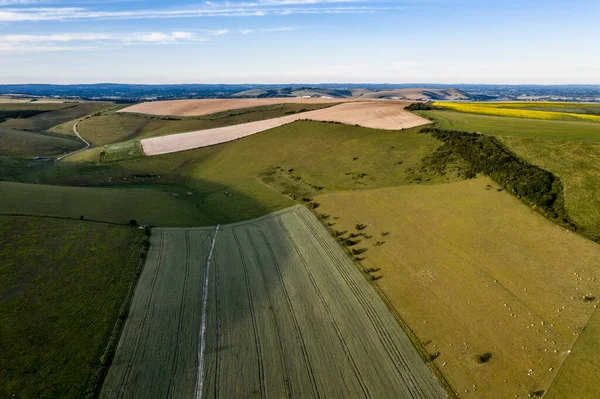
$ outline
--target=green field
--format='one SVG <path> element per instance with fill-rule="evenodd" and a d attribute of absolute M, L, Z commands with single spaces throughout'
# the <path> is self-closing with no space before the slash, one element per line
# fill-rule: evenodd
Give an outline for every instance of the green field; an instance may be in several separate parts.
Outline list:
<path fill-rule="evenodd" d="M 135 176 L 146 175 L 160 176 L 153 184 L 174 185 L 195 193 L 190 200 L 213 220 L 222 223 L 229 223 L 263 215 L 292 205 L 294 197 L 299 200 L 321 192 L 371 188 L 421 183 L 430 184 L 456 179 L 455 175 L 442 176 L 420 172 L 421 159 L 439 147 L 440 142 L 428 135 L 418 134 L 418 128 L 401 131 L 384 131 L 332 123 L 299 121 L 295 123 L 250 136 L 241 140 L 185 152 L 99 164 L 99 149 L 91 149 L 74 155 L 34 175 L 39 183 L 79 185 L 111 185 L 126 186 L 139 183 Z M 226 197 L 225 191 L 235 193 Z"/>
<path fill-rule="evenodd" d="M 68 108 L 74 107 L 78 103 L 63 103 L 57 102 L 53 103 L 33 102 L 29 102 L 25 103 L 0 103 L 0 111 L 14 111 L 25 110 L 48 111 L 53 111 Z"/>
<path fill-rule="evenodd" d="M 562 366 L 558 375 L 551 385 L 546 397 L 550 399 L 573 398 L 596 398 L 600 397 L 600 385 L 595 383 L 600 365 L 600 344 L 598 338 L 600 335 L 600 314 L 597 310 L 586 325 L 573 348 L 571 353 Z"/>
<path fill-rule="evenodd" d="M 567 211 L 572 218 L 588 235 L 596 240 L 600 240 L 600 143 L 592 143 L 562 140 L 529 139 L 513 137 L 504 137 L 502 141 L 513 151 L 528 161 L 556 174 L 563 182 L 565 189 L 564 194 Z"/>
<path fill-rule="evenodd" d="M 500 136 L 513 136 L 527 138 L 565 139 L 581 141 L 600 142 L 600 124 L 596 122 L 544 120 L 481 115 L 449 111 L 418 111 L 418 115 L 435 120 L 440 129 L 478 132 Z"/>
<path fill-rule="evenodd" d="M 210 212 L 204 212 L 196 206 L 192 200 L 193 195 L 188 195 L 181 188 L 174 192 L 180 194 L 176 199 L 172 199 L 173 187 L 135 188 L 120 188 L 116 189 L 106 188 L 73 187 L 15 183 L 9 182 L 0 182 L 0 198 L 2 198 L 1 214 L 18 214 L 60 217 L 79 219 L 82 215 L 84 219 L 124 224 L 134 219 L 141 224 L 164 226 L 185 226 L 206 225 L 214 223 L 208 216 Z M 144 180 L 151 181 L 153 177 L 145 177 Z"/>
<path fill-rule="evenodd" d="M 41 133 L 0 128 L 0 156 L 25 157 L 32 158 L 38 156 L 43 156 L 48 157 L 70 152 L 83 147 L 83 143 L 79 140 L 57 135 L 53 135 L 45 133 Z"/>
<path fill-rule="evenodd" d="M 89 102 L 72 104 L 40 104 L 41 109 L 45 109 L 45 107 L 54 106 L 56 110 L 42 113 L 26 119 L 10 119 L 0 124 L 0 128 L 2 128 L 40 132 L 48 130 L 55 126 L 80 118 L 87 115 L 114 107 L 113 103 Z M 19 104 L 24 109 L 29 109 L 27 106 L 31 104 Z"/>
<path fill-rule="evenodd" d="M 140 229 L 91 222 L 15 216 L 0 216 L 0 397 L 58 398 L 63 397 L 81 398 L 93 391 L 98 380 L 102 357 L 139 265 L 143 234 Z"/>
<path fill-rule="evenodd" d="M 443 398 L 446 394 L 377 293 L 329 234 L 306 208 L 296 207 L 286 211 L 243 223 L 203 229 L 154 229 L 147 263 L 140 279 L 114 361 L 103 387 L 101 397 L 199 397 L 250 398 L 255 397 L 390 398 L 394 397 Z M 211 262 L 207 263 L 213 238 L 216 244 Z M 202 298 L 205 278 L 208 282 L 208 293 Z M 202 313 L 204 297 L 206 301 L 206 318 Z"/>
<path fill-rule="evenodd" d="M 143 114 L 123 113 L 112 112 L 87 119 L 79 123 L 78 130 L 82 136 L 95 145 L 102 145 L 137 139 L 146 138 L 192 131 L 209 129 L 233 125 L 280 117 L 291 114 L 328 107 L 333 104 L 276 104 L 278 105 L 263 106 L 227 111 L 205 116 L 193 117 L 170 117 L 152 116 Z M 73 133 L 66 128 L 60 127 L 56 132 Z"/>

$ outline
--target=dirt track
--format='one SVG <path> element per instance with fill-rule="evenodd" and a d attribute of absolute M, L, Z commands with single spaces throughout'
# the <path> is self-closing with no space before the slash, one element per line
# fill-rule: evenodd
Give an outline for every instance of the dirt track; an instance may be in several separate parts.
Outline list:
<path fill-rule="evenodd" d="M 149 156 L 178 152 L 227 142 L 254 134 L 299 120 L 307 119 L 321 121 L 335 121 L 348 124 L 356 124 L 366 127 L 393 130 L 418 126 L 430 123 L 430 121 L 404 110 L 405 103 L 379 102 L 365 102 L 349 104 L 341 104 L 333 107 L 266 120 L 237 125 L 158 137 L 141 140 L 144 153 Z"/>

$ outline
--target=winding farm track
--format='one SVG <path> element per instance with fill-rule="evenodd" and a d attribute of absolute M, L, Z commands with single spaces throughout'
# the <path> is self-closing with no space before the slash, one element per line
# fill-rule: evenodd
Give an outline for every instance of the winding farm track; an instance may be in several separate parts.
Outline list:
<path fill-rule="evenodd" d="M 100 397 L 178 397 L 345 398 L 444 398 L 445 393 L 379 296 L 348 257 L 310 211 L 303 207 L 297 206 L 251 221 L 221 226 L 217 237 L 214 228 L 155 228 L 146 266 L 138 284 L 128 318 Z M 203 298 L 207 298 L 206 329 L 206 346 L 200 359 L 197 352 L 201 347 Z M 207 261 L 212 251 L 211 270 L 207 275 Z M 201 383 L 196 380 L 201 366 Z"/>
<path fill-rule="evenodd" d="M 78 120 L 73 126 L 73 131 L 80 140 L 83 141 L 86 146 L 85 147 L 72 152 L 61 156 L 56 159 L 56 161 L 59 161 L 67 157 L 88 149 L 89 148 L 91 144 L 80 135 L 77 129 L 77 125 L 82 120 Z"/>
<path fill-rule="evenodd" d="M 231 141 L 271 129 L 300 120 L 328 121 L 361 126 L 369 128 L 391 130 L 397 130 L 419 126 L 431 123 L 430 121 L 403 109 L 409 103 L 398 101 L 373 100 L 360 102 L 356 101 L 348 102 L 322 109 L 294 114 L 271 119 L 224 127 L 143 139 L 141 142 L 145 155 L 149 156 L 165 154 L 199 148 Z"/>

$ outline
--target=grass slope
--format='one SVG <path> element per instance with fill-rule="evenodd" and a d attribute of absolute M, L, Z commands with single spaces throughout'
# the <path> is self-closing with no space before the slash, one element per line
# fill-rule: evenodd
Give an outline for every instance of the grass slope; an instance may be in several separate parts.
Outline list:
<path fill-rule="evenodd" d="M 565 203 L 568 213 L 576 223 L 597 238 L 600 239 L 600 143 L 591 143 L 562 140 L 548 140 L 529 138 L 505 137 L 501 140 L 511 150 L 528 161 L 556 174 L 563 182 Z"/>
<path fill-rule="evenodd" d="M 0 155 L 4 156 L 23 157 L 52 156 L 70 152 L 83 147 L 83 143 L 78 140 L 66 137 L 41 133 L 15 130 L 2 128 L 0 126 Z"/>
<path fill-rule="evenodd" d="M 83 398 L 101 365 L 101 358 L 118 317 L 121 305 L 135 277 L 142 248 L 142 233 L 139 229 L 97 223 L 13 216 L 0 216 L 0 397 L 71 398 Z"/>
<path fill-rule="evenodd" d="M 154 229 L 147 263 L 136 290 L 129 316 L 112 366 L 100 397 L 112 398 L 122 393 L 125 397 L 186 397 L 201 396 L 207 398 L 295 397 L 348 398 L 362 397 L 385 398 L 405 397 L 429 399 L 446 397 L 442 389 L 377 293 L 313 215 L 305 207 L 295 207 L 288 210 L 239 224 L 221 226 L 217 234 L 214 229 Z M 206 337 L 203 364 L 199 365 L 197 350 L 202 322 L 202 303 L 205 263 L 214 237 L 216 243 L 211 263 L 207 296 Z M 201 367 L 203 380 L 199 383 L 196 376 Z"/>
<path fill-rule="evenodd" d="M 78 219 L 82 216 L 88 220 L 93 220 L 124 224 L 128 223 L 130 219 L 135 219 L 138 223 L 163 226 L 168 225 L 178 226 L 203 225 L 211 224 L 212 220 L 207 217 L 211 212 L 203 213 L 188 197 L 183 190 L 178 190 L 180 197 L 172 199 L 173 186 L 165 189 L 121 188 L 117 189 L 103 188 L 51 186 L 47 185 L 0 182 L 0 196 L 2 200 L 2 208 L 0 212 L 4 214 L 20 214 L 71 218 Z"/>
<path fill-rule="evenodd" d="M 99 149 L 82 152 L 48 168 L 35 177 L 41 182 L 80 185 L 126 185 L 138 183 L 135 176 L 152 174 L 161 177 L 153 183 L 170 184 L 185 187 L 195 194 L 189 199 L 210 214 L 210 218 L 220 223 L 228 223 L 255 217 L 290 206 L 293 202 L 291 198 L 301 199 L 325 191 L 361 189 L 411 184 L 421 181 L 429 184 L 455 179 L 451 174 L 446 177 L 418 173 L 422 157 L 434 151 L 441 143 L 432 137 L 417 133 L 418 128 L 398 132 L 369 129 L 332 123 L 302 121 L 257 134 L 229 143 L 173 154 L 140 158 L 118 162 L 98 164 Z M 224 192 L 235 192 L 234 196 L 227 196 Z"/>
<path fill-rule="evenodd" d="M 600 246 L 552 224 L 507 193 L 497 191 L 495 184 L 487 177 L 450 184 L 415 187 L 401 187 L 327 194 L 314 198 L 321 204 L 318 211 L 332 216 L 326 220 L 341 232 L 366 234 L 353 239 L 364 269 L 371 271 L 379 286 L 432 355 L 438 354 L 435 362 L 460 396 L 477 398 L 524 397 L 533 392 L 547 389 L 594 309 L 595 302 L 585 302 L 582 296 L 598 290 L 598 281 L 592 280 L 600 271 Z M 488 363 L 480 363 L 476 357 L 488 352 L 493 355 Z M 366 224 L 366 229 L 356 231 L 355 224 Z"/>
<path fill-rule="evenodd" d="M 53 127 L 93 113 L 108 109 L 114 106 L 114 104 L 97 102 L 84 102 L 86 103 L 68 104 L 70 106 L 55 110 L 50 112 L 46 112 L 26 119 L 10 119 L 0 124 L 3 128 L 41 132 L 45 131 Z"/>
<path fill-rule="evenodd" d="M 597 310 L 587 324 L 582 332 L 573 348 L 571 353 L 562 366 L 557 376 L 550 387 L 545 397 L 549 399 L 574 398 L 596 398 L 600 397 L 600 385 L 595 383 L 600 365 L 600 343 L 598 339 L 600 335 L 600 314 Z"/>
<path fill-rule="evenodd" d="M 200 117 L 163 117 L 140 114 L 112 113 L 89 118 L 79 123 L 78 130 L 82 136 L 96 145 L 102 145 L 121 142 L 133 139 L 139 139 L 192 131 L 215 128 L 274 118 L 300 112 L 318 109 L 330 106 L 332 104 L 276 104 L 278 105 L 265 106 L 228 111 Z"/>
<path fill-rule="evenodd" d="M 577 121 L 542 120 L 480 115 L 450 111 L 419 111 L 418 114 L 435 121 L 440 129 L 478 132 L 501 136 L 511 136 L 529 138 L 566 139 L 570 140 L 600 142 L 600 124 L 591 122 Z"/>

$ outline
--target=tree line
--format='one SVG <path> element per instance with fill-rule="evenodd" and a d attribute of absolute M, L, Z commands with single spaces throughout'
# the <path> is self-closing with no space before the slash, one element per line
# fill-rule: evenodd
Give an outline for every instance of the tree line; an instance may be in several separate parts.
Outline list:
<path fill-rule="evenodd" d="M 6 111 L 0 110 L 0 124 L 8 119 L 25 119 L 44 112 L 48 112 L 45 110 L 14 110 Z"/>
<path fill-rule="evenodd" d="M 554 222 L 574 230 L 578 229 L 576 224 L 570 219 L 564 205 L 563 186 L 560 180 L 550 172 L 529 163 L 519 158 L 507 148 L 495 137 L 477 133 L 443 130 L 431 127 L 421 129 L 421 133 L 430 134 L 445 143 L 453 152 L 457 154 L 470 164 L 474 172 L 487 175 L 522 201 Z"/>

